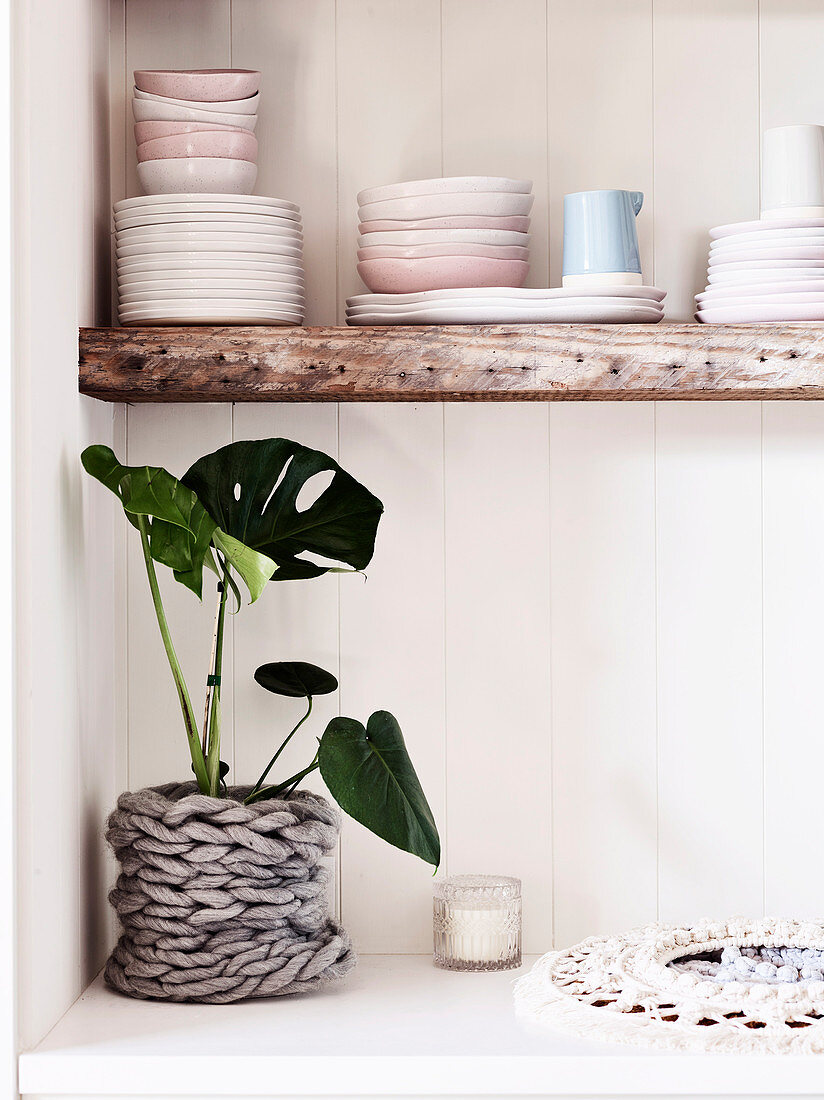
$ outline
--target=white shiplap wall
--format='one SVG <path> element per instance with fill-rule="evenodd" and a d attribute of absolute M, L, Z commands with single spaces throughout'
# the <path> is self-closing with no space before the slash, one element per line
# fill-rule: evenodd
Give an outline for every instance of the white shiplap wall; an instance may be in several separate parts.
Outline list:
<path fill-rule="evenodd" d="M 326 450 L 382 497 L 388 508 L 367 585 L 356 578 L 277 586 L 234 621 L 228 645 L 227 757 L 248 780 L 268 754 L 272 726 L 293 714 L 255 689 L 250 673 L 264 659 L 304 657 L 341 672 L 341 688 L 318 717 L 388 707 L 398 714 L 442 830 L 446 869 L 512 872 L 524 878 L 526 948 L 532 951 L 649 919 L 735 912 L 824 913 L 824 895 L 808 856 L 824 838 L 812 779 L 824 761 L 820 675 L 824 592 L 819 559 L 824 529 L 824 407 L 750 404 L 141 407 L 128 411 L 128 459 L 162 462 L 181 473 L 195 456 L 236 438 L 284 433 Z M 531 285 L 560 283 L 562 194 L 594 187 L 641 188 L 648 196 L 639 223 L 646 273 L 669 292 L 669 317 L 684 319 L 702 282 L 709 226 L 757 215 L 760 126 L 824 119 L 824 5 L 810 0 L 168 0 L 114 0 L 114 196 L 136 193 L 130 127 L 126 124 L 128 73 L 136 67 L 254 66 L 264 71 L 259 192 L 298 200 L 306 221 L 308 323 L 333 323 L 359 283 L 355 270 L 356 192 L 364 186 L 429 175 L 476 172 L 531 177 L 535 183 Z M 363 951 L 428 951 L 431 880 L 426 868 L 348 823 L 342 840 L 338 877 L 340 913 Z M 187 773 L 185 749 L 134 546 L 129 566 L 129 773 L 132 786 Z M 194 686 L 203 676 L 212 610 L 179 591 L 169 601 L 180 649 Z"/>

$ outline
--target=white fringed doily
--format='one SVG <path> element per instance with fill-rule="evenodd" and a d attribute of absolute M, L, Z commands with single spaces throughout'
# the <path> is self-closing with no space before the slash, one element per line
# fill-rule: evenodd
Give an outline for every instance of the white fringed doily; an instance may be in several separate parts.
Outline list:
<path fill-rule="evenodd" d="M 615 937 L 593 937 L 567 950 L 548 953 L 515 986 L 516 1011 L 521 1016 L 578 1036 L 667 1049 L 747 1053 L 783 1053 L 806 1054 L 824 1051 L 824 980 L 802 980 L 795 982 L 714 981 L 694 971 L 681 971 L 668 965 L 672 960 L 722 951 L 726 947 L 778 947 L 824 950 L 824 924 L 783 920 L 745 920 L 737 918 L 724 922 L 703 921 L 691 927 L 657 923 Z"/>

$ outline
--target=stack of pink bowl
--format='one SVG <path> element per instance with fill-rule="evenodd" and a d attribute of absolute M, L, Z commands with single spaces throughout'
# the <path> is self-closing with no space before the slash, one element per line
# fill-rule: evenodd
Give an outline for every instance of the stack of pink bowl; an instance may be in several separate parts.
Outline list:
<path fill-rule="evenodd" d="M 247 70 L 195 70 L 187 71 L 154 70 L 136 72 L 133 104 L 139 182 L 147 195 L 173 193 L 251 194 L 257 175 L 258 144 L 255 135 L 260 78 L 260 72 Z"/>
<path fill-rule="evenodd" d="M 411 293 L 446 289 L 488 287 L 522 287 L 529 270 L 529 215 L 533 202 L 531 181 L 493 177 L 467 176 L 414 181 L 364 190 L 359 193 L 358 273 L 368 289 L 376 293 Z"/>

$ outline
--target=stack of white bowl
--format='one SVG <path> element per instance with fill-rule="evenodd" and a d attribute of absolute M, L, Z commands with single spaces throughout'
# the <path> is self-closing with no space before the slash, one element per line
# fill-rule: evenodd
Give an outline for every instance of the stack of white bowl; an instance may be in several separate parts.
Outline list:
<path fill-rule="evenodd" d="M 790 125 L 765 130 L 763 138 L 762 173 L 762 208 L 760 220 L 723 225 L 712 229 L 706 290 L 696 296 L 698 321 L 710 323 L 756 323 L 824 320 L 824 127 L 817 125 Z"/>
<path fill-rule="evenodd" d="M 302 250 L 303 237 L 300 210 L 294 203 L 276 198 L 197 193 L 147 196 L 123 200 L 114 206 L 120 324 L 240 324 L 301 325 L 305 301 Z"/>
<path fill-rule="evenodd" d="M 359 193 L 358 273 L 371 292 L 401 294 L 483 287 L 521 287 L 529 271 L 529 215 L 533 202 L 531 181 L 492 177 L 469 176 L 412 181 L 364 190 Z"/>
<path fill-rule="evenodd" d="M 259 97 L 260 72 L 247 70 L 194 70 L 186 71 L 152 70 L 136 72 L 133 105 L 139 181 L 145 194 L 206 192 L 214 193 L 251 194 L 257 175 L 258 144 L 255 135 Z"/>

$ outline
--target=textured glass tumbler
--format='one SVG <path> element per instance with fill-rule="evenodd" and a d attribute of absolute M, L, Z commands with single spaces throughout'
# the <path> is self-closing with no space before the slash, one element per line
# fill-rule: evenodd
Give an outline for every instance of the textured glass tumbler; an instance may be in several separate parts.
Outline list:
<path fill-rule="evenodd" d="M 521 965 L 521 881 L 516 878 L 481 875 L 452 876 L 434 885 L 434 961 L 436 966 L 456 971 L 495 971 L 516 968 Z"/>

